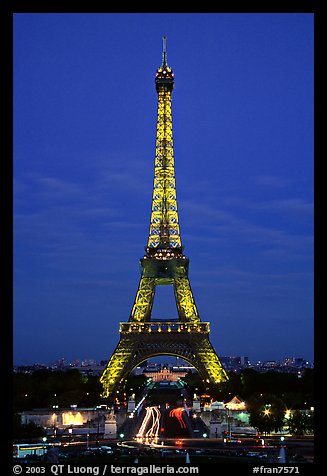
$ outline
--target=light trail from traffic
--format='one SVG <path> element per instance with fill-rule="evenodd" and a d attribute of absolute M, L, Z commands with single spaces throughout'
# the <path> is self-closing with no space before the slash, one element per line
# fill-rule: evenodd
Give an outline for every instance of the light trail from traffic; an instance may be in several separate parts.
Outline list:
<path fill-rule="evenodd" d="M 178 407 L 171 410 L 169 414 L 170 417 L 176 417 L 178 420 L 181 427 L 182 428 L 186 428 L 186 425 L 182 417 L 182 413 L 186 410 L 182 407 Z"/>
<path fill-rule="evenodd" d="M 152 442 L 158 440 L 158 435 L 160 427 L 160 419 L 161 413 L 158 407 L 154 406 L 152 407 L 146 407 L 146 414 L 143 420 L 139 430 L 136 436 L 137 441 L 141 442 L 144 440 L 148 443 L 150 438 Z"/>

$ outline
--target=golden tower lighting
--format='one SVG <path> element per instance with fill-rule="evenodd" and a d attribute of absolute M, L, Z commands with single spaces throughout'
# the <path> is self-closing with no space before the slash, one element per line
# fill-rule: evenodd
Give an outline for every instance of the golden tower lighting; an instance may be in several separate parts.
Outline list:
<path fill-rule="evenodd" d="M 194 366 L 204 380 L 210 385 L 216 385 L 229 379 L 209 339 L 210 323 L 201 321 L 192 292 L 188 275 L 189 260 L 183 253 L 178 214 L 174 160 L 174 150 L 172 124 L 172 93 L 174 85 L 174 73 L 167 63 L 166 38 L 163 37 L 162 65 L 156 71 L 155 83 L 158 99 L 156 137 L 156 151 L 154 165 L 154 177 L 149 235 L 144 257 L 140 260 L 141 276 L 135 299 L 128 322 L 120 322 L 120 339 L 100 379 L 103 386 L 102 398 L 115 398 L 124 386 L 127 378 L 133 368 L 145 360 L 158 355 L 171 355 L 180 357 Z M 169 285 L 173 286 L 178 315 L 177 322 L 163 319 L 159 322 L 152 321 L 151 316 L 156 286 Z"/>

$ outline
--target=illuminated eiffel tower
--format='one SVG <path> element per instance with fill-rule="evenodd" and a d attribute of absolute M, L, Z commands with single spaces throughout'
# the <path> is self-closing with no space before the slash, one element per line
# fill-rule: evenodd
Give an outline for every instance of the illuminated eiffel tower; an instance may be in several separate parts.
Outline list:
<path fill-rule="evenodd" d="M 171 355 L 180 357 L 193 365 L 208 385 L 215 385 L 228 379 L 227 375 L 209 339 L 209 322 L 202 322 L 195 303 L 188 276 L 189 259 L 184 256 L 180 233 L 176 194 L 171 98 L 174 85 L 174 77 L 172 69 L 167 65 L 166 40 L 164 36 L 163 43 L 162 63 L 156 73 L 155 83 L 158 96 L 158 106 L 152 208 L 148 241 L 144 257 L 140 260 L 141 276 L 133 307 L 128 322 L 120 323 L 120 340 L 109 361 L 100 379 L 103 386 L 102 398 L 114 398 L 124 387 L 128 376 L 135 366 L 149 358 L 160 355 Z M 156 286 L 173 285 L 179 320 L 151 320 L 151 316 Z"/>

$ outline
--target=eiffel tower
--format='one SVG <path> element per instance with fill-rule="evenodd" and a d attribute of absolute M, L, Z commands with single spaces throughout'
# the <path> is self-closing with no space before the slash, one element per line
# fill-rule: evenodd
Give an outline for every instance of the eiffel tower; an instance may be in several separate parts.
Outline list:
<path fill-rule="evenodd" d="M 172 128 L 172 113 L 171 100 L 174 83 L 174 73 L 167 63 L 166 38 L 163 37 L 162 63 L 156 73 L 155 83 L 158 99 L 156 138 L 156 151 L 154 169 L 154 181 L 149 235 L 145 254 L 140 261 L 141 276 L 133 307 L 128 322 L 120 323 L 120 340 L 109 361 L 100 379 L 103 386 L 102 398 L 114 399 L 124 387 L 128 376 L 135 366 L 149 358 L 160 355 L 168 355 L 177 356 L 193 365 L 207 385 L 214 386 L 229 379 L 209 339 L 210 323 L 201 321 L 195 302 L 188 277 L 189 259 L 183 254 L 178 215 L 174 161 L 174 152 Z M 151 320 L 151 316 L 156 286 L 173 286 L 179 320 Z"/>

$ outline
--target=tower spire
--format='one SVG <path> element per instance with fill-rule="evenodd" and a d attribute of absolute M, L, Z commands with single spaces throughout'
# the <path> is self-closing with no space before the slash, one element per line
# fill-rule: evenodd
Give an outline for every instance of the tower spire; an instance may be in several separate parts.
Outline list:
<path fill-rule="evenodd" d="M 163 39 L 163 43 L 162 60 L 162 65 L 163 67 L 167 66 L 167 57 L 166 44 L 166 40 L 167 40 L 166 36 L 163 36 L 162 41 Z"/>

